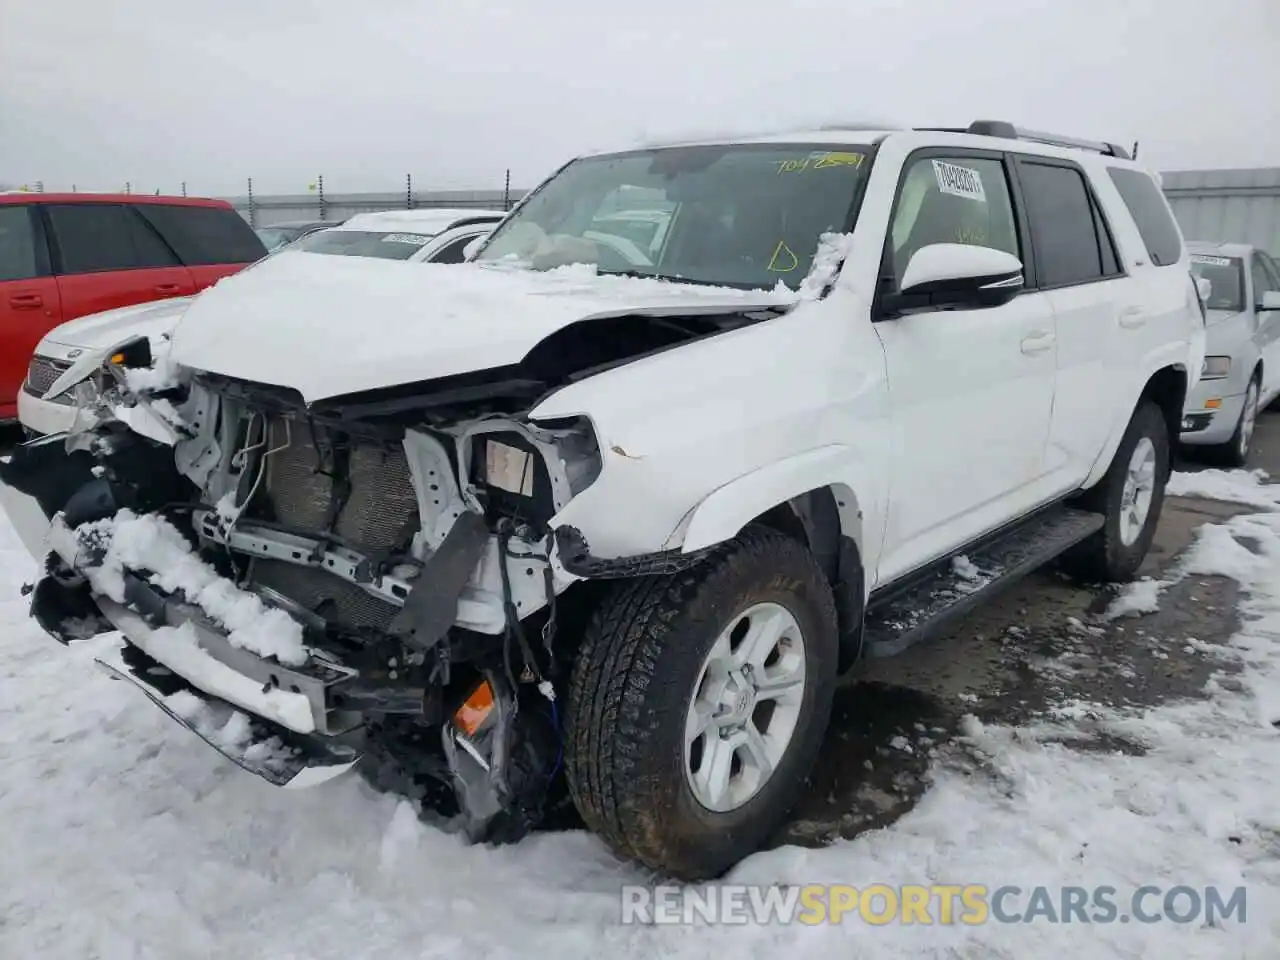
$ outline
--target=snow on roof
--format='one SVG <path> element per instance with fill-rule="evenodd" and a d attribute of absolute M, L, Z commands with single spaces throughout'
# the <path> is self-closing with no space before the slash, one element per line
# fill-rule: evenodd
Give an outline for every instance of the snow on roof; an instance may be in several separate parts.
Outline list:
<path fill-rule="evenodd" d="M 405 231 L 417 233 L 439 233 L 450 228 L 457 221 L 472 218 L 490 218 L 496 221 L 506 216 L 503 211 L 487 209 L 465 208 L 424 208 L 411 210 L 395 210 L 355 214 L 343 223 L 332 228 L 336 230 L 354 230 L 378 232 L 390 232 Z"/>

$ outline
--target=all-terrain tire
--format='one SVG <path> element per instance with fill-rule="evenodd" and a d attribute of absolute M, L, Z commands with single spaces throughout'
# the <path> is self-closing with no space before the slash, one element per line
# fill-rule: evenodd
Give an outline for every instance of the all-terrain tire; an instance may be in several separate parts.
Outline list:
<path fill-rule="evenodd" d="M 760 846 L 779 825 L 801 796 L 828 724 L 837 673 L 838 637 L 836 609 L 831 590 L 817 562 L 801 542 L 767 528 L 751 526 L 692 568 L 676 574 L 636 578 L 620 585 L 602 601 L 588 627 L 572 675 L 567 708 L 565 765 L 571 796 L 586 825 L 619 854 L 677 879 L 692 880 L 716 877 Z M 780 604 L 794 617 L 802 635 L 805 654 L 805 683 L 798 718 L 788 747 L 757 794 L 730 812 L 713 812 L 696 800 L 685 773 L 685 718 L 703 664 L 718 636 L 743 612 L 758 603 Z"/>
<path fill-rule="evenodd" d="M 1104 477 L 1081 497 L 1079 507 L 1103 514 L 1105 522 L 1100 530 L 1064 555 L 1062 566 L 1074 575 L 1090 582 L 1126 582 L 1131 580 L 1147 555 L 1161 514 L 1170 467 L 1170 437 L 1163 411 L 1154 402 L 1144 401 L 1135 412 Z M 1125 543 L 1121 535 L 1121 527 L 1126 479 L 1135 451 L 1145 439 L 1154 447 L 1155 459 L 1154 486 L 1149 507 L 1141 530 L 1131 543 Z"/>

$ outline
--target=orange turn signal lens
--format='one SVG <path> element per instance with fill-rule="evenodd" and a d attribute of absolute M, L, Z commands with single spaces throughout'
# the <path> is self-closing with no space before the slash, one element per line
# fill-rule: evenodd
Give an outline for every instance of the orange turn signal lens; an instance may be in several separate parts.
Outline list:
<path fill-rule="evenodd" d="M 124 353 L 117 353 L 111 356 L 110 361 L 111 363 L 119 365 L 124 363 L 126 356 Z"/>
<path fill-rule="evenodd" d="M 1219 398 L 1215 398 L 1213 399 L 1206 400 L 1204 405 L 1205 409 L 1220 409 L 1223 401 Z"/>
<path fill-rule="evenodd" d="M 454 724 L 468 736 L 474 736 L 476 732 L 483 724 L 494 708 L 494 698 L 492 689 L 487 681 L 478 685 L 454 715 Z"/>

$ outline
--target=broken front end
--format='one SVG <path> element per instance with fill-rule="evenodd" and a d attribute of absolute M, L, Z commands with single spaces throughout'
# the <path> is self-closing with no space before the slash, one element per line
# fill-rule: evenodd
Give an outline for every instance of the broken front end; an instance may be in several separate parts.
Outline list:
<path fill-rule="evenodd" d="M 310 408 L 288 390 L 203 373 L 145 396 L 127 390 L 123 376 L 101 385 L 96 411 L 81 411 L 82 429 L 20 446 L 0 469 L 6 508 L 44 568 L 30 595 L 34 619 L 63 644 L 118 629 L 124 642 L 98 659 L 114 674 L 137 685 L 163 710 L 236 763 L 280 786 L 320 783 L 355 766 L 382 787 L 407 792 L 459 823 L 472 840 L 517 838 L 544 815 L 561 762 L 561 727 L 556 688 L 569 652 L 556 650 L 556 600 L 578 578 L 559 561 L 566 533 L 549 529 L 551 518 L 601 471 L 597 440 L 585 419 L 534 427 L 519 416 L 531 399 L 521 381 L 448 383 L 410 396 Z"/>

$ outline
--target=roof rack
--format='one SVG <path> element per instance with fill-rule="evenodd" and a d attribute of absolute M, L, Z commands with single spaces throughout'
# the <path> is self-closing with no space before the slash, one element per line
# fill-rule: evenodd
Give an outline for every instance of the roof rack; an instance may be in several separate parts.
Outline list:
<path fill-rule="evenodd" d="M 1023 140 L 1057 146 L 1087 150 L 1122 159 L 1131 159 L 1130 153 L 1121 146 L 1107 142 L 1087 140 L 1021 128 L 1007 121 L 983 120 L 976 120 L 966 128 L 923 128 L 943 132 L 951 132 L 1008 139 Z"/>

